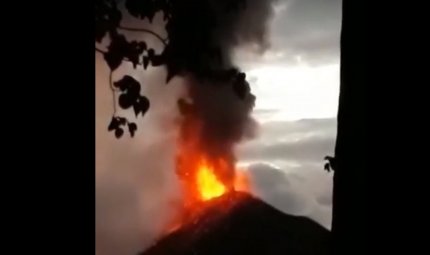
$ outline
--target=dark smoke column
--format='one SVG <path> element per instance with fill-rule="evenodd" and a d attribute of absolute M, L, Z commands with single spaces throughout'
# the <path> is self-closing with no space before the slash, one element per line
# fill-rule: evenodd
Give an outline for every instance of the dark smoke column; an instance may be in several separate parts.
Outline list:
<path fill-rule="evenodd" d="M 179 106 L 184 115 L 184 117 L 181 128 L 181 135 L 182 143 L 193 143 L 197 151 L 205 153 L 215 167 L 216 174 L 230 190 L 233 186 L 236 159 L 233 150 L 235 145 L 243 139 L 251 137 L 256 125 L 254 120 L 250 117 L 255 100 L 255 96 L 251 94 L 249 86 L 246 81 L 243 73 L 238 73 L 230 70 L 223 79 L 202 79 L 196 80 L 188 77 L 189 98 L 192 102 L 188 103 L 184 100 L 179 100 Z"/>
<path fill-rule="evenodd" d="M 229 165 L 216 174 L 230 187 L 234 178 L 234 167 L 236 160 L 233 151 L 234 145 L 244 139 L 252 137 L 256 124 L 250 116 L 256 100 L 246 79 L 246 75 L 233 64 L 232 53 L 235 47 L 249 45 L 258 46 L 260 50 L 264 50 L 268 44 L 266 40 L 266 26 L 272 14 L 272 1 L 256 0 L 189 0 L 187 1 L 176 1 L 174 16 L 167 26 L 171 40 L 166 48 L 165 53 L 169 60 L 167 64 L 168 79 L 177 73 L 186 79 L 188 88 L 188 99 L 179 100 L 178 104 L 184 115 L 184 119 L 182 127 L 182 137 L 185 141 L 197 136 L 198 147 L 207 153 L 211 159 L 223 159 Z"/>
<path fill-rule="evenodd" d="M 179 100 L 178 105 L 184 116 L 181 137 L 182 141 L 197 143 L 198 151 L 204 151 L 212 160 L 214 165 L 219 164 L 217 159 L 222 159 L 228 167 L 216 167 L 218 176 L 227 186 L 232 187 L 234 179 L 234 168 L 236 160 L 233 150 L 235 145 L 242 140 L 252 137 L 257 123 L 252 119 L 251 114 L 256 98 L 251 92 L 249 84 L 246 80 L 246 75 L 235 66 L 232 59 L 232 53 L 236 47 L 249 45 L 258 46 L 260 50 L 264 50 L 268 44 L 266 40 L 266 26 L 272 14 L 272 1 L 252 0 L 190 0 L 174 2 L 175 14 L 167 26 L 171 40 L 164 51 L 169 60 L 167 64 L 168 79 L 177 73 L 185 79 L 188 91 L 188 98 Z"/>

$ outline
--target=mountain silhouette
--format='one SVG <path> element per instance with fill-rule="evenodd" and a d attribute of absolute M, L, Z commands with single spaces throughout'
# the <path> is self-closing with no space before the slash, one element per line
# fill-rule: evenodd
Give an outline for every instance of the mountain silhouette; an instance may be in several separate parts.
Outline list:
<path fill-rule="evenodd" d="M 194 216 L 192 220 L 159 240 L 151 247 L 138 255 L 243 255 L 260 254 L 269 255 L 275 254 L 304 255 L 329 254 L 330 236 L 330 231 L 308 218 L 286 214 L 247 193 L 239 192 L 230 192 L 222 196 L 204 203 L 198 214 Z"/>

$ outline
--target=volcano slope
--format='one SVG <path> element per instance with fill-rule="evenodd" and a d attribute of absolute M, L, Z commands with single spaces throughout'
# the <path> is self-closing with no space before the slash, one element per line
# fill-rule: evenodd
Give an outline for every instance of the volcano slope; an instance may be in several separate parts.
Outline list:
<path fill-rule="evenodd" d="M 230 192 L 220 197 L 205 202 L 199 208 L 199 212 L 179 228 L 172 232 L 162 237 L 151 247 L 138 255 L 250 255 L 254 254 L 269 255 L 281 254 L 292 255 L 315 255 L 329 254 L 330 240 L 330 232 L 319 224 L 307 218 L 285 214 L 247 193 L 237 192 Z"/>

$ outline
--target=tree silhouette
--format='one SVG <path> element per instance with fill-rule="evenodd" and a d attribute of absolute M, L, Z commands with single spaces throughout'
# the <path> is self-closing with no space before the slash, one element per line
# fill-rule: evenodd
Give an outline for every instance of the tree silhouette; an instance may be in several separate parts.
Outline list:
<path fill-rule="evenodd" d="M 223 60 L 219 45 L 213 45 L 211 38 L 215 20 L 208 1 L 192 0 L 125 0 L 125 10 L 120 10 L 116 0 L 96 0 L 95 7 L 95 21 L 96 25 L 95 40 L 99 44 L 104 38 L 108 37 L 110 42 L 106 51 L 96 47 L 96 51 L 104 56 L 106 62 L 110 69 L 109 82 L 113 97 L 114 111 L 108 130 L 114 132 L 117 139 L 123 135 L 123 127 L 128 124 L 130 133 L 132 137 L 137 128 L 136 124 L 117 116 L 117 105 L 126 110 L 132 108 L 137 116 L 144 116 L 150 106 L 150 102 L 146 96 L 140 94 L 141 84 L 130 76 L 124 76 L 120 81 L 112 83 L 112 73 L 125 61 L 131 62 L 135 69 L 140 67 L 145 70 L 149 66 L 164 66 L 167 70 L 166 84 L 176 75 L 182 75 L 190 72 L 199 77 L 216 77 L 220 78 L 227 73 L 231 75 L 242 75 L 244 80 L 244 74 L 220 69 Z M 152 23 L 156 14 L 161 12 L 166 23 L 165 28 L 169 38 L 164 38 L 150 29 L 125 27 L 121 25 L 124 11 L 139 19 L 147 19 Z M 163 44 L 164 48 L 161 54 L 156 54 L 154 49 L 149 47 L 145 41 L 128 41 L 126 37 L 122 32 L 131 31 L 149 34 Z M 245 0 L 225 1 L 225 11 L 244 7 Z M 235 89 L 239 96 L 246 93 L 246 89 L 239 84 Z M 119 93 L 118 102 L 114 99 Z"/>
<path fill-rule="evenodd" d="M 137 31 L 150 34 L 166 45 L 167 39 L 163 38 L 156 33 L 148 29 L 129 28 L 121 26 L 121 21 L 124 14 L 119 10 L 117 1 L 113 0 L 97 0 L 95 3 L 95 20 L 96 26 L 95 37 L 95 41 L 99 43 L 108 35 L 110 42 L 106 52 L 96 47 L 96 51 L 103 54 L 105 60 L 110 69 L 109 82 L 113 97 L 114 112 L 107 130 L 114 132 L 117 138 L 121 138 L 124 132 L 123 127 L 128 126 L 129 134 L 133 137 L 137 129 L 136 123 L 130 122 L 126 118 L 116 116 L 117 112 L 117 104 L 123 109 L 133 108 L 136 118 L 140 113 L 143 117 L 150 106 L 149 100 L 145 96 L 140 94 L 141 88 L 141 84 L 131 76 L 126 75 L 120 80 L 116 82 L 112 82 L 112 72 L 118 68 L 124 60 L 132 63 L 135 70 L 140 64 L 146 69 L 149 63 L 155 66 L 161 65 L 165 63 L 165 58 L 155 55 L 153 49 L 147 47 L 146 41 L 128 41 L 126 37 L 120 33 L 121 30 L 130 31 Z M 126 8 L 131 15 L 141 19 L 148 18 L 151 22 L 156 12 L 163 11 L 165 19 L 170 19 L 171 15 L 170 1 L 127 0 L 125 3 Z M 119 94 L 118 103 L 115 99 L 116 94 Z M 148 54 L 143 56 L 146 51 Z"/>
<path fill-rule="evenodd" d="M 364 156 L 365 152 L 365 137 L 366 133 L 365 110 L 365 87 L 366 81 L 365 66 L 366 48 L 365 43 L 364 14 L 367 6 L 361 1 L 343 0 L 342 15 L 340 78 L 340 92 L 337 118 L 338 122 L 335 154 L 334 158 L 327 158 L 330 164 L 334 163 L 335 167 L 333 186 L 333 208 L 332 229 L 334 244 L 334 254 L 367 254 L 366 244 L 364 243 L 366 226 L 365 195 L 365 178 L 366 160 Z"/>

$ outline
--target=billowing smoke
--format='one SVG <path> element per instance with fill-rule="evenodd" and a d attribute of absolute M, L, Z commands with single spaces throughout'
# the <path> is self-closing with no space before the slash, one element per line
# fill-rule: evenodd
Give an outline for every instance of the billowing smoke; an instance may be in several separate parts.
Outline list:
<path fill-rule="evenodd" d="M 273 12 L 272 1 L 251 0 L 245 1 L 209 0 L 193 2 L 193 6 L 189 8 L 194 12 L 202 12 L 194 19 L 186 19 L 179 30 L 191 27 L 186 34 L 191 35 L 177 40 L 172 38 L 174 45 L 187 45 L 181 52 L 186 52 L 196 62 L 186 63 L 185 76 L 187 80 L 189 100 L 180 99 L 179 105 L 186 118 L 182 129 L 185 139 L 190 135 L 199 137 L 199 145 L 203 151 L 210 154 L 210 158 L 220 158 L 227 159 L 229 171 L 218 173 L 219 177 L 229 186 L 234 182 L 234 165 L 236 161 L 234 154 L 234 145 L 244 139 L 252 137 L 255 131 L 256 123 L 250 116 L 255 103 L 255 97 L 251 92 L 246 76 L 234 64 L 232 60 L 233 51 L 237 47 L 249 46 L 259 51 L 265 50 L 268 46 L 266 31 L 266 26 Z M 194 26 L 190 23 L 207 24 L 204 28 Z M 192 51 L 187 50 L 189 45 L 193 45 Z M 212 51 L 214 55 L 205 53 Z"/>
<path fill-rule="evenodd" d="M 247 46 L 259 51 L 268 47 L 266 32 L 266 25 L 272 14 L 272 0 L 180 0 L 182 19 L 175 31 L 176 35 L 170 35 L 170 45 L 176 45 L 173 51 L 173 70 L 176 63 L 184 68 L 166 85 L 166 77 L 170 74 L 162 67 L 154 68 L 148 78 L 147 72 L 143 72 L 142 89 L 151 102 L 151 108 L 142 120 L 138 120 L 139 130 L 134 139 L 116 140 L 105 128 L 111 117 L 112 101 L 107 78 L 109 74 L 104 70 L 102 58 L 98 58 L 96 78 L 97 94 L 96 155 L 96 225 L 97 253 L 101 255 L 112 255 L 117 254 L 132 255 L 148 246 L 159 234 L 163 225 L 173 212 L 179 189 L 175 174 L 175 142 L 181 123 L 187 123 L 186 118 L 198 121 L 202 126 L 199 132 L 200 144 L 209 153 L 229 158 L 230 163 L 235 162 L 233 150 L 236 143 L 253 135 L 256 125 L 250 116 L 255 101 L 245 77 L 234 64 L 231 56 L 235 48 Z M 130 64 L 115 71 L 118 80 L 125 71 L 133 72 Z M 162 27 L 163 22 L 162 15 L 157 15 L 151 27 Z M 153 45 L 157 52 L 162 52 L 162 45 Z M 145 41 L 156 43 L 150 36 L 145 35 Z M 215 62 L 212 53 L 219 56 Z M 184 124 L 181 131 L 186 132 L 187 128 Z"/>

